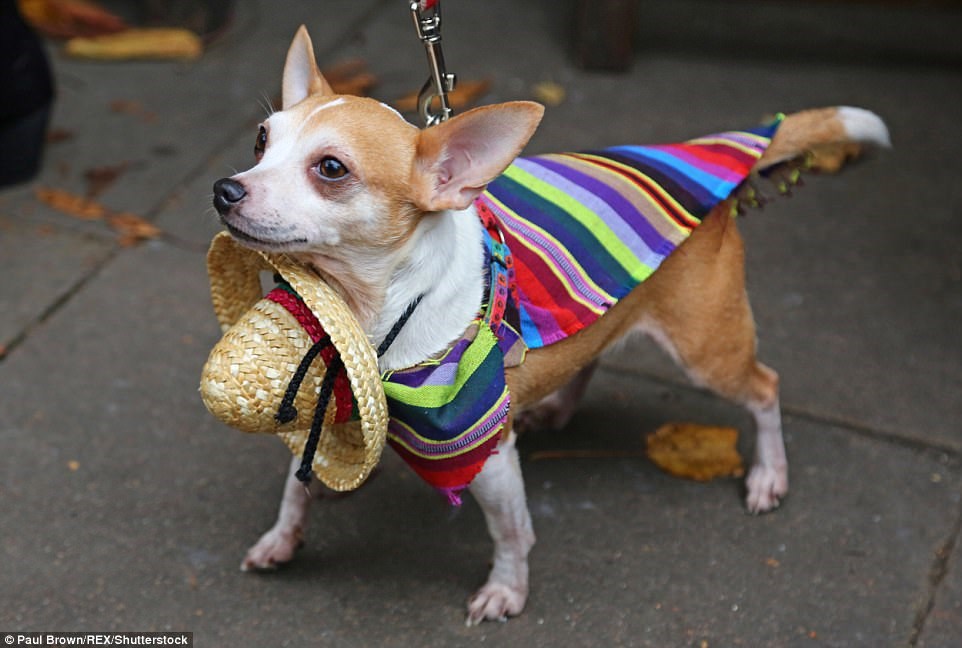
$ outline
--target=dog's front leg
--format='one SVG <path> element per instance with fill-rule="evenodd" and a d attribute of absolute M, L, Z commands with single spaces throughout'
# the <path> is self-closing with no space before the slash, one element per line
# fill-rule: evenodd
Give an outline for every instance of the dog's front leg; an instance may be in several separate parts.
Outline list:
<path fill-rule="evenodd" d="M 241 565 L 242 571 L 262 571 L 276 569 L 278 565 L 289 562 L 298 548 L 302 545 L 307 522 L 308 507 L 313 494 L 308 492 L 294 474 L 300 466 L 301 461 L 300 457 L 294 457 L 290 465 L 277 520 L 272 528 L 265 533 L 261 537 L 248 551 Z"/>
<path fill-rule="evenodd" d="M 524 486 L 513 432 L 509 431 L 495 453 L 490 456 L 483 469 L 471 483 L 470 490 L 484 513 L 489 531 L 494 541 L 493 565 L 486 584 L 472 596 L 468 603 L 467 623 L 472 626 L 484 620 L 505 620 L 507 616 L 520 614 L 525 604 L 528 592 L 528 554 L 535 541 L 530 515 L 527 507 Z"/>

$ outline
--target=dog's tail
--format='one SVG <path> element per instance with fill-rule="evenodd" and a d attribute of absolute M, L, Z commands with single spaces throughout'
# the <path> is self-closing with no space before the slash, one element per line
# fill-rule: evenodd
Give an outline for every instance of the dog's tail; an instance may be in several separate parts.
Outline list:
<path fill-rule="evenodd" d="M 868 110 L 844 106 L 808 110 L 785 116 L 768 148 L 755 165 L 753 170 L 764 175 L 766 171 L 780 164 L 792 161 L 800 161 L 810 168 L 823 171 L 837 171 L 847 159 L 859 156 L 864 147 L 891 147 L 888 129 L 881 118 Z"/>
<path fill-rule="evenodd" d="M 763 206 L 768 200 L 756 183 L 758 176 L 769 179 L 781 194 L 789 194 L 792 186 L 800 184 L 802 171 L 836 172 L 847 162 L 860 156 L 866 148 L 886 148 L 891 146 L 888 129 L 882 119 L 868 110 L 846 106 L 806 110 L 785 116 L 766 150 L 753 167 L 751 177 L 733 194 L 735 210 L 742 212 L 747 208 Z"/>

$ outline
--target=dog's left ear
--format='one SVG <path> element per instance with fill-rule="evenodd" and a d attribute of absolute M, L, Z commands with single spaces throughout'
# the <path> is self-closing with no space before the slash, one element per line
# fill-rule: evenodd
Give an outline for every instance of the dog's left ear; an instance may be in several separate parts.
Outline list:
<path fill-rule="evenodd" d="M 538 126 L 544 111 L 543 106 L 533 102 L 519 101 L 476 108 L 420 132 L 417 143 L 417 152 L 411 178 L 414 202 L 422 211 L 460 210 L 468 207 L 490 182 L 503 172 L 519 154 Z"/>
<path fill-rule="evenodd" d="M 335 94 L 331 87 L 321 74 L 316 63 L 312 42 L 305 26 L 301 24 L 288 50 L 282 80 L 282 109 L 287 109 L 313 94 L 328 95 Z"/>

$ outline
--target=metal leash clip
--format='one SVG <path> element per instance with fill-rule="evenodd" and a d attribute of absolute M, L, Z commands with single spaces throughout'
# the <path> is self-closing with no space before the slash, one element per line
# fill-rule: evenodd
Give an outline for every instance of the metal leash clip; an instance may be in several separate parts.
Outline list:
<path fill-rule="evenodd" d="M 441 45 L 441 21 L 440 0 L 431 3 L 412 0 L 410 7 L 418 37 L 425 46 L 431 75 L 420 90 L 418 97 L 418 111 L 426 126 L 432 126 L 445 120 L 452 116 L 453 111 L 448 101 L 447 94 L 455 89 L 456 78 L 455 74 L 446 72 Z M 432 112 L 432 103 L 438 98 L 439 108 L 438 112 Z M 422 4 L 428 8 L 422 11 Z"/>

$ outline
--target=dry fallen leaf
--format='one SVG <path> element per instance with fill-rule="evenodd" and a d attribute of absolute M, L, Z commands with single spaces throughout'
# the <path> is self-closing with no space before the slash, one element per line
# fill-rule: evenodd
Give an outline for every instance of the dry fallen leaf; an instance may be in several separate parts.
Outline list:
<path fill-rule="evenodd" d="M 64 190 L 39 187 L 35 192 L 36 197 L 42 202 L 61 212 L 82 220 L 99 220 L 106 216 L 107 210 L 104 206 L 93 200 Z"/>
<path fill-rule="evenodd" d="M 68 55 L 81 58 L 113 60 L 148 59 L 170 59 L 191 60 L 200 57 L 203 51 L 203 45 L 199 35 L 182 28 L 136 28 L 116 33 L 97 36 L 72 38 L 66 43 L 64 51 Z"/>
<path fill-rule="evenodd" d="M 57 127 L 53 127 L 48 130 L 46 141 L 49 144 L 56 144 L 73 139 L 75 133 L 68 129 Z"/>
<path fill-rule="evenodd" d="M 38 188 L 35 193 L 38 200 L 68 215 L 84 220 L 104 220 L 118 234 L 118 242 L 123 246 L 132 246 L 144 240 L 157 238 L 162 235 L 162 230 L 139 216 L 128 212 L 118 212 L 110 210 L 94 200 L 61 189 Z"/>
<path fill-rule="evenodd" d="M 340 62 L 322 70 L 322 74 L 336 94 L 344 94 L 360 96 L 368 96 L 370 89 L 377 84 L 377 77 L 367 71 L 367 63 L 362 59 L 356 58 Z"/>
<path fill-rule="evenodd" d="M 448 94 L 448 100 L 450 107 L 454 110 L 461 110 L 472 105 L 486 93 L 490 87 L 491 83 L 490 79 L 458 81 L 454 91 Z M 396 100 L 393 104 L 396 109 L 402 112 L 415 112 L 418 108 L 418 90 Z"/>
<path fill-rule="evenodd" d="M 848 142 L 840 145 L 827 147 L 821 147 L 812 151 L 809 163 L 812 169 L 825 173 L 836 173 L 848 162 L 856 159 L 862 154 L 862 146 L 856 142 Z"/>
<path fill-rule="evenodd" d="M 127 161 L 117 165 L 112 165 L 90 168 L 84 172 L 84 177 L 87 182 L 87 189 L 86 196 L 89 198 L 94 198 L 98 196 L 117 180 L 120 175 L 126 171 L 129 166 Z"/>
<path fill-rule="evenodd" d="M 85 0 L 19 0 L 19 7 L 22 14 L 34 27 L 44 34 L 56 38 L 71 38 L 81 36 L 92 36 L 115 33 L 124 30 L 128 27 L 121 18 L 107 11 L 95 3 Z"/>
<path fill-rule="evenodd" d="M 647 455 L 658 467 L 672 475 L 698 481 L 706 481 L 718 477 L 741 477 L 744 473 L 742 460 L 736 448 L 738 431 L 732 428 L 711 427 L 690 423 L 670 423 L 661 427 L 647 437 Z"/>
<path fill-rule="evenodd" d="M 146 122 L 152 122 L 157 120 L 157 114 L 145 108 L 141 102 L 134 100 L 117 99 L 113 100 L 109 103 L 109 109 L 114 113 L 131 115 L 140 118 Z"/>
<path fill-rule="evenodd" d="M 159 228 L 135 214 L 125 212 L 121 213 L 112 213 L 107 215 L 106 220 L 118 235 L 118 242 L 125 247 L 130 247 L 142 241 L 156 238 L 160 236 L 162 232 Z"/>
<path fill-rule="evenodd" d="M 536 100 L 548 106 L 556 106 L 561 104 L 564 100 L 566 96 L 566 90 L 561 84 L 550 81 L 544 81 L 533 85 L 532 92 Z"/>

